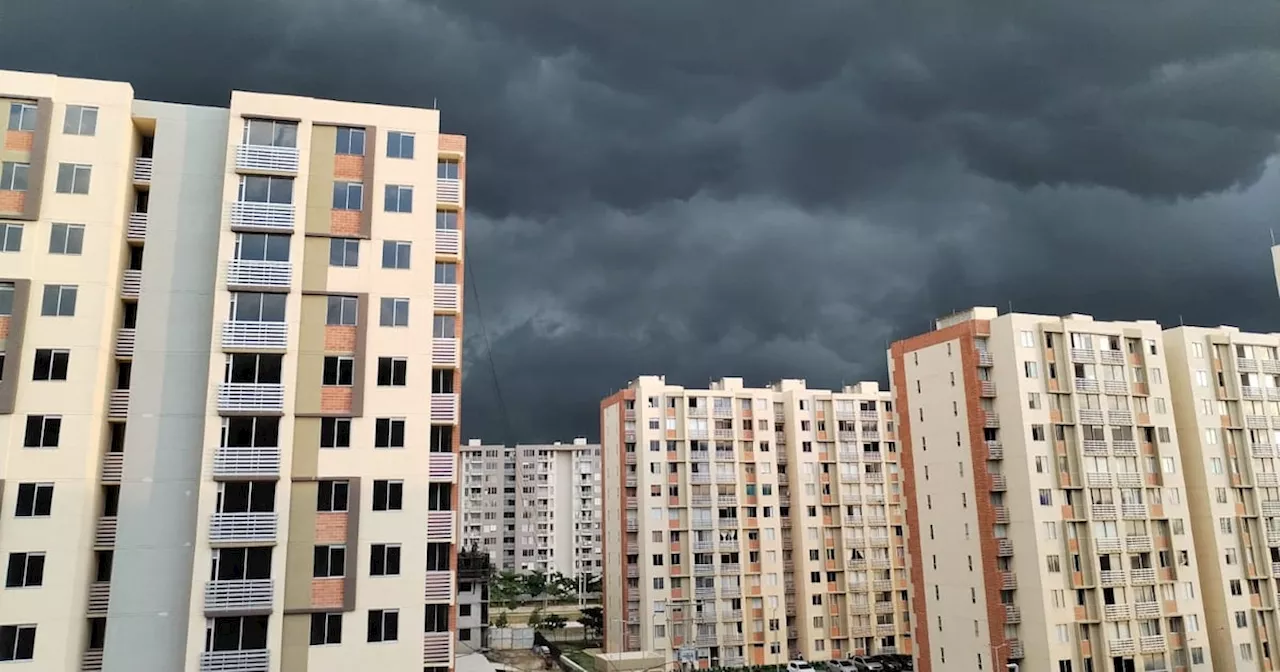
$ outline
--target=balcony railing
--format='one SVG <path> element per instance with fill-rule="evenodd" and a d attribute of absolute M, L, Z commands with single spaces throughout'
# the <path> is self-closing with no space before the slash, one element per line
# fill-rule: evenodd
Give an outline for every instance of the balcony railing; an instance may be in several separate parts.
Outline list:
<path fill-rule="evenodd" d="M 275 383 L 220 383 L 218 387 L 218 411 L 223 412 L 284 412 L 284 385 Z"/>
<path fill-rule="evenodd" d="M 113 547 L 115 544 L 118 525 L 118 521 L 116 516 L 103 516 L 98 519 L 95 530 L 94 545 L 98 548 L 106 548 Z"/>
<path fill-rule="evenodd" d="M 132 178 L 135 183 L 149 184 L 152 178 L 153 164 L 153 159 L 149 157 L 135 157 L 133 164 Z"/>
<path fill-rule="evenodd" d="M 252 611 L 256 612 L 260 611 L 271 612 L 273 603 L 274 585 L 272 579 L 253 579 L 249 580 L 215 580 L 206 582 L 204 600 L 206 613 L 233 611 L 237 612 Z"/>
<path fill-rule="evenodd" d="M 426 571 L 424 598 L 426 602 L 441 603 L 451 602 L 454 596 L 453 589 L 455 582 L 453 572 L 449 571 Z"/>
<path fill-rule="evenodd" d="M 288 344 L 288 325 L 284 322 L 240 321 L 228 321 L 223 323 L 222 338 L 222 348 L 227 349 L 245 349 L 249 350 L 272 349 L 286 349 Z"/>
<path fill-rule="evenodd" d="M 87 613 L 91 616 L 98 615 L 106 615 L 109 606 L 110 588 L 110 583 L 106 581 L 97 581 L 90 584 L 87 609 Z"/>
<path fill-rule="evenodd" d="M 278 516 L 277 512 L 240 512 L 236 513 L 214 513 L 211 517 L 209 539 L 211 543 L 227 544 L 248 543 L 267 543 L 274 542 L 277 536 Z"/>
<path fill-rule="evenodd" d="M 1130 638 L 1124 638 L 1120 639 L 1111 639 L 1107 641 L 1108 650 L 1110 655 L 1116 656 L 1129 655 L 1136 653 L 1135 639 Z"/>
<path fill-rule="evenodd" d="M 109 398 L 108 413 L 108 417 L 114 419 L 123 419 L 127 417 L 130 398 L 130 389 L 115 389 L 110 391 Z"/>
<path fill-rule="evenodd" d="M 443 229 L 435 229 L 435 253 L 439 256 L 455 256 L 460 254 L 461 246 L 461 238 L 459 230 Z"/>
<path fill-rule="evenodd" d="M 442 284 L 438 283 L 434 285 L 433 298 L 433 306 L 436 310 L 455 311 L 459 309 L 460 301 L 460 285 L 452 284 Z"/>
<path fill-rule="evenodd" d="M 453 178 L 437 178 L 437 202 L 444 204 L 461 205 L 461 183 L 459 179 Z"/>
<path fill-rule="evenodd" d="M 451 393 L 432 393 L 430 399 L 430 420 L 434 423 L 443 423 L 454 424 L 457 422 L 458 410 L 458 395 Z"/>
<path fill-rule="evenodd" d="M 232 259 L 228 261 L 227 272 L 227 285 L 233 287 L 256 287 L 289 288 L 292 283 L 292 263 L 288 261 L 277 261 Z"/>
<path fill-rule="evenodd" d="M 432 344 L 432 364 L 454 367 L 458 365 L 459 359 L 459 344 L 457 339 L 451 338 L 434 338 Z"/>
<path fill-rule="evenodd" d="M 279 476 L 281 465 L 281 450 L 277 447 L 230 447 L 222 446 L 215 451 L 213 466 L 213 476 L 220 479 L 235 478 L 274 478 Z"/>
<path fill-rule="evenodd" d="M 144 212 L 130 212 L 126 228 L 126 238 L 131 241 L 145 241 L 148 227 L 148 213 Z"/>
<path fill-rule="evenodd" d="M 124 452 L 108 452 L 103 455 L 102 463 L 101 480 L 105 483 L 121 483 L 123 471 Z"/>
<path fill-rule="evenodd" d="M 455 511 L 429 511 L 427 523 L 427 541 L 432 542 L 450 542 L 454 540 L 456 522 Z"/>
<path fill-rule="evenodd" d="M 423 634 L 423 664 L 427 666 L 448 666 L 453 664 L 454 658 L 454 632 L 433 632 Z"/>
<path fill-rule="evenodd" d="M 295 208 L 293 204 L 277 203 L 234 201 L 230 204 L 229 211 L 230 224 L 234 227 L 265 229 L 276 231 L 292 231 L 295 226 Z"/>
<path fill-rule="evenodd" d="M 453 482 L 456 477 L 456 469 L 457 455 L 450 452 L 432 452 L 428 454 L 428 480 L 440 482 Z"/>
<path fill-rule="evenodd" d="M 131 359 L 134 354 L 136 339 L 136 329 L 130 328 L 121 328 L 116 331 L 115 348 L 115 354 L 117 358 L 126 359 Z"/>
<path fill-rule="evenodd" d="M 295 147 L 284 147 L 257 145 L 237 145 L 236 152 L 236 166 L 237 170 L 273 172 L 297 173 L 299 164 L 299 150 Z"/>
<path fill-rule="evenodd" d="M 82 655 L 80 667 L 80 672 L 101 672 L 103 669 L 104 653 L 103 649 L 94 649 L 86 650 Z"/>
<path fill-rule="evenodd" d="M 271 667 L 269 649 L 248 649 L 244 650 L 202 652 L 200 659 L 200 672 L 270 672 Z"/>
<path fill-rule="evenodd" d="M 123 272 L 121 290 L 121 298 L 128 299 L 138 299 L 140 295 L 140 291 L 142 280 L 142 271 L 137 269 L 128 269 Z"/>

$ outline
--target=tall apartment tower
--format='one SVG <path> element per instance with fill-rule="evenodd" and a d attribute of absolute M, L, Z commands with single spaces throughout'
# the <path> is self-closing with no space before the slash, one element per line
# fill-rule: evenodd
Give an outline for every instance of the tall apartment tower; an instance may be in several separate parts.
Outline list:
<path fill-rule="evenodd" d="M 468 548 L 475 546 L 488 553 L 503 570 L 553 572 L 572 577 L 598 576 L 602 572 L 600 506 L 600 446 L 580 437 L 569 443 L 519 444 L 513 448 L 484 444 L 474 438 L 463 449 L 463 542 Z"/>
<path fill-rule="evenodd" d="M 923 670 L 1002 669 L 1012 660 L 1026 669 L 1094 672 L 1140 670 L 1208 670 L 1210 649 L 1197 565 L 1215 560 L 1195 553 L 1188 485 L 1174 424 L 1169 371 L 1159 326 L 1153 322 L 1100 322 L 1084 314 L 1061 317 L 998 313 L 994 308 L 976 308 L 938 320 L 934 331 L 892 344 L 889 354 L 890 374 L 899 412 L 910 519 L 915 631 Z"/>
<path fill-rule="evenodd" d="M 1254 671 L 1274 669 L 1280 664 L 1274 646 L 1280 638 L 1275 580 L 1280 577 L 1280 479 L 1276 453 L 1280 440 L 1280 334 L 1248 334 L 1226 326 L 1214 328 L 1180 327 L 1163 332 L 1173 396 L 1173 409 L 1187 477 L 1188 497 L 1206 615 L 1205 636 L 1212 645 L 1212 669 Z"/>
<path fill-rule="evenodd" d="M 608 652 L 651 650 L 671 661 L 694 661 L 714 667 L 784 663 L 795 654 L 816 661 L 856 654 L 911 653 L 905 526 L 892 399 L 874 383 L 862 383 L 837 392 L 807 389 L 803 380 L 785 380 L 766 388 L 746 388 L 741 378 L 723 378 L 702 391 L 667 384 L 661 376 L 643 376 L 601 403 L 603 484 L 605 647 Z"/>
<path fill-rule="evenodd" d="M 1 71 L 0 105 L 8 115 L 0 183 L 0 447 L 4 452 L 0 547 L 8 570 L 0 604 L 0 661 L 30 661 L 41 669 L 254 671 L 352 669 L 365 666 L 444 670 L 452 666 L 455 578 L 456 494 L 464 138 L 439 134 L 439 112 L 233 91 L 229 110 L 135 100 L 129 84 Z"/>

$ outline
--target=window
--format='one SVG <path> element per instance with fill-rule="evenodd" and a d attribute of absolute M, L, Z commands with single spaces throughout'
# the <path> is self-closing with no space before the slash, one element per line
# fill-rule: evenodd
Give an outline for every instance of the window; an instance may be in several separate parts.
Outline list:
<path fill-rule="evenodd" d="M 354 370 L 354 359 L 350 357 L 336 356 L 325 356 L 323 362 L 322 384 L 328 386 L 353 386 Z"/>
<path fill-rule="evenodd" d="M 1031 435 L 1033 441 L 1045 441 L 1045 429 L 1044 425 L 1038 424 L 1033 424 L 1031 427 Z"/>
<path fill-rule="evenodd" d="M 273 293 L 233 292 L 231 298 L 231 305 L 230 316 L 233 321 L 240 322 L 284 322 L 285 318 L 286 295 Z"/>
<path fill-rule="evenodd" d="M 242 142 L 247 145 L 296 148 L 297 144 L 297 122 L 292 122 L 267 119 L 245 119 L 242 137 Z"/>
<path fill-rule="evenodd" d="M 375 420 L 375 448 L 403 448 L 405 444 L 405 419 L 379 418 Z"/>
<path fill-rule="evenodd" d="M 1042 506 L 1052 506 L 1052 489 L 1040 489 L 1038 493 L 1039 497 L 1039 501 Z"/>
<path fill-rule="evenodd" d="M 377 642 L 396 641 L 398 637 L 398 610 L 370 610 L 368 616 L 368 642 L 372 643 Z"/>
<path fill-rule="evenodd" d="M 15 293 L 15 285 L 10 282 L 0 282 L 0 316 L 7 316 L 12 315 Z"/>
<path fill-rule="evenodd" d="M 56 186 L 56 193 L 69 194 L 88 194 L 92 169 L 90 165 L 81 164 L 59 163 Z"/>
<path fill-rule="evenodd" d="M 459 162 L 456 160 L 439 160 L 437 170 L 437 179 L 459 179 Z"/>
<path fill-rule="evenodd" d="M 29 164 L 25 163 L 7 162 L 0 162 L 0 190 L 25 191 L 28 189 Z"/>
<path fill-rule="evenodd" d="M 409 314 L 409 299 L 405 298 L 382 298 L 380 304 L 380 326 L 397 326 L 399 327 L 408 326 Z"/>
<path fill-rule="evenodd" d="M 403 488 L 403 481 L 395 480 L 375 480 L 373 484 L 373 501 L 372 505 L 374 511 L 383 511 L 402 510 Z"/>
<path fill-rule="evenodd" d="M 18 488 L 15 517 L 42 517 L 51 515 L 51 511 L 54 488 L 53 483 L 21 483 Z"/>
<path fill-rule="evenodd" d="M 396 576 L 400 574 L 401 549 L 400 545 L 378 544 L 373 544 L 371 549 L 370 564 L 370 576 Z"/>
<path fill-rule="evenodd" d="M 377 386 L 405 386 L 407 382 L 407 358 L 381 357 L 378 359 Z"/>
<path fill-rule="evenodd" d="M 0 223 L 0 252 L 19 252 L 21 249 L 23 229 L 23 225 L 16 223 Z"/>
<path fill-rule="evenodd" d="M 313 578 L 340 578 L 345 576 L 345 547 L 340 545 L 319 545 L 314 548 L 313 569 Z"/>
<path fill-rule="evenodd" d="M 34 448 L 53 448 L 58 446 L 62 420 L 60 416 L 54 416 L 33 415 L 27 417 L 23 447 Z"/>
<path fill-rule="evenodd" d="M 382 263 L 382 267 L 388 269 L 409 269 L 411 256 L 411 243 L 407 241 L 392 241 L 388 240 L 383 242 Z"/>
<path fill-rule="evenodd" d="M 36 625 L 2 625 L 0 629 L 0 662 L 30 660 L 34 659 L 34 648 L 36 633 Z"/>
<path fill-rule="evenodd" d="M 456 316 L 452 315 L 434 315 L 433 338 L 456 338 Z"/>
<path fill-rule="evenodd" d="M 458 213 L 455 211 L 445 211 L 441 210 L 436 212 L 436 230 L 458 230 Z"/>
<path fill-rule="evenodd" d="M 323 480 L 318 482 L 317 512 L 347 512 L 348 508 L 349 482 L 343 480 Z"/>
<path fill-rule="evenodd" d="M 38 587 L 42 585 L 45 562 L 45 555 L 41 553 L 21 553 L 10 553 L 5 585 L 6 588 L 32 587 Z"/>
<path fill-rule="evenodd" d="M 342 613 L 313 613 L 311 617 L 311 628 L 310 645 L 315 646 L 333 644 L 340 644 L 342 640 Z"/>
<path fill-rule="evenodd" d="M 415 134 L 397 131 L 389 131 L 387 135 L 387 157 L 391 158 L 414 159 L 415 138 Z"/>
<path fill-rule="evenodd" d="M 261 203 L 289 204 L 293 202 L 293 190 L 294 182 L 292 178 L 268 176 L 242 176 L 238 191 L 238 200 L 242 202 Z"/>
<path fill-rule="evenodd" d="M 338 210 L 361 211 L 363 203 L 363 184 L 358 182 L 335 181 L 333 189 L 333 200 L 332 209 Z"/>
<path fill-rule="evenodd" d="M 42 311 L 42 316 L 74 316 L 75 312 L 78 289 L 76 285 L 45 285 L 43 290 Z"/>
<path fill-rule="evenodd" d="M 33 380 L 42 381 L 67 380 L 70 350 L 36 349 Z"/>
<path fill-rule="evenodd" d="M 1038 378 L 1038 363 L 1036 362 L 1028 361 L 1024 363 L 1024 373 L 1026 378 L 1031 379 Z"/>
<path fill-rule="evenodd" d="M 85 227 L 83 225 L 56 223 L 51 226 L 50 240 L 48 254 L 55 254 L 78 255 L 82 253 Z"/>
<path fill-rule="evenodd" d="M 357 316 L 358 298 L 351 296 L 328 296 L 326 324 L 332 326 L 353 326 L 357 324 Z"/>
<path fill-rule="evenodd" d="M 413 202 L 413 187 L 402 185 L 386 185 L 384 193 L 385 199 L 384 209 L 386 212 L 405 213 L 411 213 Z"/>
<path fill-rule="evenodd" d="M 321 435 L 320 448 L 350 448 L 351 418 L 333 418 L 327 417 L 321 419 Z"/>
<path fill-rule="evenodd" d="M 1046 556 L 1047 568 L 1048 572 L 1053 573 L 1059 573 L 1061 570 L 1060 561 L 1060 557 L 1056 555 Z"/>
<path fill-rule="evenodd" d="M 68 135 L 91 136 L 96 135 L 96 126 L 98 111 L 97 107 L 77 105 L 67 105 L 63 133 Z"/>
<path fill-rule="evenodd" d="M 342 238 L 330 238 L 330 266 L 337 267 L 357 267 L 359 258 L 359 240 Z"/>
<path fill-rule="evenodd" d="M 436 262 L 435 269 L 435 283 L 440 284 L 453 285 L 457 285 L 457 264 L 452 262 Z"/>
<path fill-rule="evenodd" d="M 347 127 L 337 127 L 335 153 L 339 155 L 352 155 L 363 156 L 365 153 L 365 129 L 361 128 Z"/>
<path fill-rule="evenodd" d="M 21 102 L 14 102 L 10 104 L 8 130 L 15 131 L 34 131 L 36 127 L 37 113 L 37 107 L 35 103 Z"/>

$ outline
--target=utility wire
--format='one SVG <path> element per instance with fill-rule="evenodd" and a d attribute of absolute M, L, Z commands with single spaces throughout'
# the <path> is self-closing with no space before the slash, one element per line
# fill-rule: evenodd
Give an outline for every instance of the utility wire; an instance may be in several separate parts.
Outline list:
<path fill-rule="evenodd" d="M 467 283 L 471 290 L 472 298 L 475 303 L 476 313 L 490 368 L 493 383 L 505 434 L 502 445 L 516 445 L 510 442 L 512 438 L 511 423 L 502 390 L 484 317 L 478 290 L 473 271 L 474 260 L 469 254 L 464 263 L 464 270 L 467 276 Z"/>

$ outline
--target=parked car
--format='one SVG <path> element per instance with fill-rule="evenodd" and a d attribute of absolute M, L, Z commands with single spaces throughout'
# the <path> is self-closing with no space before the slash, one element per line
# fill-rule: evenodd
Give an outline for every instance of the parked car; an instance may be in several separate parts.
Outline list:
<path fill-rule="evenodd" d="M 792 660 L 787 663 L 787 672 L 813 672 L 814 668 L 807 661 L 801 660 Z"/>
<path fill-rule="evenodd" d="M 848 659 L 843 660 L 836 660 L 830 661 L 830 666 L 833 672 L 862 672 L 853 661 Z"/>
<path fill-rule="evenodd" d="M 883 672 L 885 668 L 882 662 L 874 658 L 865 656 L 854 656 L 851 660 L 859 670 L 867 672 Z"/>

